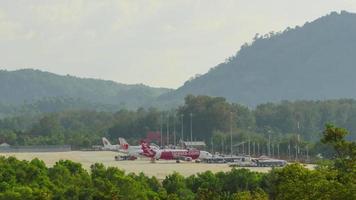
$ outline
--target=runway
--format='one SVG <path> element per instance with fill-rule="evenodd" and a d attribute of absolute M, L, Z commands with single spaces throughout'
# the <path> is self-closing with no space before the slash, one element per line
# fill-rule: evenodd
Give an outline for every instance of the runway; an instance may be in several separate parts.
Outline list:
<path fill-rule="evenodd" d="M 142 172 L 148 176 L 154 176 L 160 179 L 164 179 L 168 175 L 176 171 L 184 176 L 188 176 L 210 170 L 215 173 L 222 171 L 224 172 L 232 170 L 227 164 L 212 164 L 189 162 L 176 163 L 175 161 L 156 161 L 156 163 L 151 163 L 149 160 L 143 159 L 132 161 L 115 161 L 114 158 L 119 153 L 108 151 L 71 151 L 69 152 L 45 152 L 23 153 L 0 153 L 0 156 L 13 156 L 21 160 L 30 160 L 37 158 L 44 161 L 48 167 L 52 166 L 58 161 L 62 159 L 65 160 L 71 160 L 75 162 L 81 163 L 84 168 L 90 171 L 90 166 L 95 163 L 102 163 L 106 166 L 113 166 L 123 170 L 128 173 L 138 173 Z M 272 168 L 266 167 L 248 167 L 251 171 L 264 172 L 268 172 Z"/>

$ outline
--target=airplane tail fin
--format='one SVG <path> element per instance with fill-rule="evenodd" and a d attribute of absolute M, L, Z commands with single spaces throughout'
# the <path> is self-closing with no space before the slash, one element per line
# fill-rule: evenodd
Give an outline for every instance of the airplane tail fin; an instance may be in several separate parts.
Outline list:
<path fill-rule="evenodd" d="M 121 149 L 126 150 L 128 150 L 129 145 L 125 139 L 120 137 L 119 140 L 119 144 Z"/>
<path fill-rule="evenodd" d="M 103 137 L 102 140 L 104 147 L 111 146 L 111 144 L 107 138 Z"/>
<path fill-rule="evenodd" d="M 156 154 L 156 152 L 151 148 L 150 147 L 147 142 L 143 141 L 141 143 L 141 147 L 143 151 L 143 154 L 148 157 L 152 157 L 151 158 L 155 156 Z"/>

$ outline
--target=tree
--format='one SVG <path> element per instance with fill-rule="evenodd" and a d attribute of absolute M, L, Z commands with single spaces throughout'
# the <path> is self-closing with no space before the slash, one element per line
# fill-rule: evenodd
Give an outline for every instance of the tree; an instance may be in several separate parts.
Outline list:
<path fill-rule="evenodd" d="M 230 120 L 231 108 L 229 103 L 225 99 L 220 97 L 198 96 L 188 95 L 185 99 L 185 105 L 178 108 L 178 116 L 183 115 L 184 117 L 185 130 L 183 131 L 186 133 L 190 133 L 191 113 L 192 115 L 192 123 L 193 121 L 192 129 L 194 134 L 193 139 L 200 139 L 210 138 L 214 130 L 226 131 L 230 130 Z M 233 113 L 233 120 L 236 120 L 236 115 L 237 114 Z M 233 125 L 235 128 L 235 123 Z"/>
<path fill-rule="evenodd" d="M 166 190 L 168 195 L 172 195 L 172 194 L 176 195 L 181 199 L 187 200 L 194 199 L 194 193 L 190 190 L 187 188 L 184 177 L 181 175 L 175 172 L 174 173 L 168 176 L 163 180 L 162 184 L 163 186 Z"/>
<path fill-rule="evenodd" d="M 331 168 L 338 170 L 339 174 L 339 180 L 345 183 L 349 183 L 353 184 L 353 188 L 356 189 L 356 143 L 352 141 L 353 142 L 346 141 L 345 138 L 349 133 L 346 129 L 336 127 L 331 124 L 327 124 L 325 129 L 323 133 L 323 137 L 321 141 L 326 144 L 331 145 L 334 149 L 336 153 L 334 161 L 334 166 Z"/>

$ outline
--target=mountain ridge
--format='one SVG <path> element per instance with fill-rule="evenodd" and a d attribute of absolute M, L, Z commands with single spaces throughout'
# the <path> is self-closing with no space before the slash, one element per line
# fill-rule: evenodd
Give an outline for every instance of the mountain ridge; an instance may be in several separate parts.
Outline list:
<path fill-rule="evenodd" d="M 140 84 L 128 85 L 108 80 L 104 80 L 91 78 L 82 78 L 69 75 L 61 75 L 36 69 L 22 69 L 12 71 L 4 70 L 0 70 L 0 93 L 7 94 L 0 98 L 0 102 L 6 104 L 21 104 L 27 101 L 33 102 L 50 97 L 60 97 L 82 99 L 94 103 L 109 104 L 111 105 L 126 104 L 127 108 L 136 108 L 147 104 L 163 93 L 168 91 L 171 89 L 163 88 L 155 88 Z"/>
<path fill-rule="evenodd" d="M 283 31 L 255 36 L 253 42 L 243 45 L 236 54 L 211 69 L 206 73 L 186 82 L 176 90 L 164 88 L 155 88 L 140 84 L 129 85 L 107 80 L 84 78 L 68 75 L 60 75 L 35 69 L 25 69 L 12 71 L 0 70 L 0 91 L 3 95 L 0 99 L 0 103 L 21 104 L 25 101 L 34 102 L 49 97 L 81 99 L 90 103 L 96 103 L 108 105 L 119 105 L 123 108 L 133 109 L 152 106 L 162 108 L 171 108 L 182 104 L 185 96 L 192 94 L 224 97 L 229 101 L 254 107 L 260 103 L 277 102 L 284 100 L 318 100 L 348 98 L 356 98 L 353 92 L 356 88 L 356 70 L 355 66 L 356 60 L 354 53 L 356 49 L 356 14 L 343 11 L 339 13 L 334 12 L 310 22 L 306 22 L 303 26 L 289 27 Z"/>
<path fill-rule="evenodd" d="M 310 22 L 306 22 L 302 27 L 288 28 L 284 31 L 255 37 L 253 43 L 243 45 L 239 51 L 225 62 L 214 67 L 207 73 L 187 82 L 176 90 L 163 94 L 159 98 L 159 102 L 163 103 L 172 101 L 176 104 L 182 103 L 185 96 L 189 94 L 197 95 L 220 96 L 224 97 L 231 102 L 236 102 L 252 106 L 268 102 L 276 102 L 284 100 L 320 100 L 340 98 L 356 98 L 352 93 L 356 88 L 355 69 L 356 58 L 353 53 L 356 49 L 356 14 L 343 11 L 339 13 L 334 12 Z"/>

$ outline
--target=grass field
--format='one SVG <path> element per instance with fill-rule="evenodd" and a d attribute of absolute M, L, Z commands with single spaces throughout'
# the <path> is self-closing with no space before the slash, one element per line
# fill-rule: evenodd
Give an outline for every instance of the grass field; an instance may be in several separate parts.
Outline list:
<path fill-rule="evenodd" d="M 164 179 L 166 175 L 173 173 L 175 171 L 185 176 L 191 175 L 209 170 L 213 172 L 225 171 L 229 171 L 231 168 L 226 164 L 213 164 L 199 163 L 189 162 L 175 163 L 175 161 L 157 161 L 156 163 L 152 163 L 148 160 L 124 161 L 115 161 L 114 156 L 119 154 L 115 152 L 105 151 L 72 151 L 70 152 L 58 152 L 14 153 L 0 153 L 0 155 L 5 156 L 13 156 L 21 160 L 31 160 L 34 158 L 38 158 L 44 161 L 47 166 L 51 166 L 55 164 L 60 159 L 66 160 L 70 160 L 81 163 L 85 169 L 89 170 L 91 165 L 95 163 L 102 163 L 106 166 L 114 166 L 124 170 L 127 172 L 131 172 L 138 173 L 143 172 L 149 176 L 155 176 L 159 179 Z M 254 167 L 250 168 L 252 171 L 267 172 L 271 169 L 269 168 L 260 168 Z"/>

